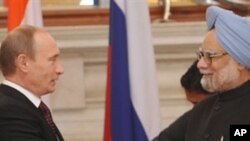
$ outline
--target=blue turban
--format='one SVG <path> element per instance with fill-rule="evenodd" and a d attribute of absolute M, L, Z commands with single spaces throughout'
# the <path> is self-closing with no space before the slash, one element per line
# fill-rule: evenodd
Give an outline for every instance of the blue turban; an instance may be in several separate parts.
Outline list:
<path fill-rule="evenodd" d="M 247 68 L 250 69 L 250 21 L 244 17 L 239 16 L 235 14 L 231 11 L 220 8 L 216 6 L 211 6 L 207 9 L 206 14 L 206 18 L 208 30 L 214 29 L 215 28 L 216 33 L 216 37 L 219 43 L 232 58 Z"/>

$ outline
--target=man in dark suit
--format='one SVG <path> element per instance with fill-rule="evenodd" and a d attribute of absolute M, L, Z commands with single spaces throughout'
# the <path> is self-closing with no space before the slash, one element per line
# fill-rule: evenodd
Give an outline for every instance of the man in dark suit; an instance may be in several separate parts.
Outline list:
<path fill-rule="evenodd" d="M 41 100 L 41 96 L 54 92 L 57 79 L 63 72 L 63 68 L 60 62 L 59 57 L 60 52 L 54 40 L 49 33 L 41 29 L 31 26 L 25 25 L 16 28 L 7 35 L 3 40 L 1 44 L 0 55 L 0 67 L 4 78 L 3 82 L 0 86 L 0 141 L 62 141 L 64 140 L 60 132 L 54 123 L 48 109 Z"/>

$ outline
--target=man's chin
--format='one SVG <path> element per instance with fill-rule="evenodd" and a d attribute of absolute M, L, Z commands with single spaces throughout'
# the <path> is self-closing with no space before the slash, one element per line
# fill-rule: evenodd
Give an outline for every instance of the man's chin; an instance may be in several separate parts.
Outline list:
<path fill-rule="evenodd" d="M 204 78 L 201 79 L 201 84 L 204 90 L 205 90 L 211 93 L 215 92 L 215 90 L 209 82 L 210 81 Z"/>
<path fill-rule="evenodd" d="M 51 88 L 46 92 L 49 94 L 53 94 L 55 90 L 55 88 Z"/>
<path fill-rule="evenodd" d="M 215 89 L 209 88 L 205 89 L 204 87 L 205 90 L 211 93 L 215 93 L 217 91 Z"/>

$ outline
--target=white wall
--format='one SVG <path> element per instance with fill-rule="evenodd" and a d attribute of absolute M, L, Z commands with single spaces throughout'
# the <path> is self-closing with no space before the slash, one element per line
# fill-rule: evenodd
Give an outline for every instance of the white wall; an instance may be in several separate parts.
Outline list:
<path fill-rule="evenodd" d="M 98 141 L 102 140 L 103 130 L 105 91 L 107 54 L 108 36 L 108 26 L 73 26 L 71 27 L 53 27 L 47 28 L 52 35 L 54 36 L 62 53 L 61 59 L 65 69 L 65 73 L 61 77 L 57 86 L 57 91 L 53 94 L 51 99 L 54 117 L 57 124 L 63 133 L 66 140 L 69 141 Z M 153 37 L 153 41 L 155 50 L 157 67 L 157 77 L 159 86 L 162 124 L 162 128 L 166 127 L 181 114 L 191 108 L 193 106 L 185 100 L 185 96 L 179 81 L 181 76 L 186 70 L 195 58 L 195 51 L 201 43 L 206 30 L 204 22 L 195 22 L 193 23 L 156 23 L 152 25 Z M 5 32 L 5 29 L 0 29 L 0 39 Z"/>

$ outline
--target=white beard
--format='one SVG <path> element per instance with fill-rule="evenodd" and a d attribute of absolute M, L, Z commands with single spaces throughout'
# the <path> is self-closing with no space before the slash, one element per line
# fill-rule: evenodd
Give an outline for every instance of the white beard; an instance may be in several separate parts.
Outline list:
<path fill-rule="evenodd" d="M 218 72 L 211 75 L 204 75 L 201 80 L 201 84 L 204 89 L 208 91 L 213 93 L 217 92 L 221 92 L 234 88 L 237 84 L 238 81 L 240 77 L 240 73 L 237 69 L 236 63 L 232 60 L 230 60 L 228 64 Z"/>

